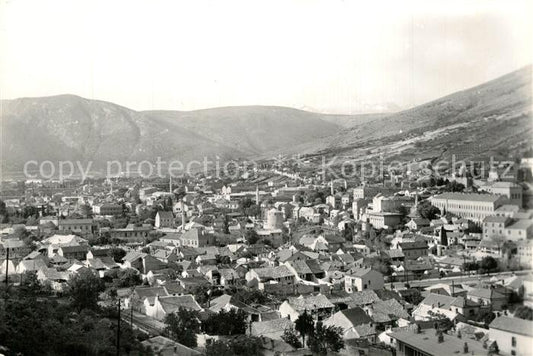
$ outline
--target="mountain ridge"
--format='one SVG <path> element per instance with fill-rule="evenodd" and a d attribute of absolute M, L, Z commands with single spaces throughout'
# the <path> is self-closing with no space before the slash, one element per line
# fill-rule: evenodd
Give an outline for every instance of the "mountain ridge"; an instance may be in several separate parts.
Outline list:
<path fill-rule="evenodd" d="M 418 157 L 438 157 L 461 150 L 463 146 L 478 146 L 476 154 L 506 153 L 531 144 L 531 65 L 490 81 L 396 113 L 347 115 L 315 113 L 293 108 L 260 105 L 244 106 L 229 106 L 188 111 L 160 110 L 137 111 L 103 100 L 93 100 L 70 94 L 45 97 L 2 100 L 2 168 L 4 173 L 21 169 L 24 163 L 30 160 L 69 160 L 92 161 L 100 167 L 110 160 L 147 160 L 152 162 L 158 157 L 164 160 L 198 160 L 204 157 L 218 157 L 222 160 L 233 159 L 271 158 L 280 153 L 286 154 L 295 153 L 314 155 L 342 155 L 348 157 L 362 159 L 378 155 L 409 160 Z"/>

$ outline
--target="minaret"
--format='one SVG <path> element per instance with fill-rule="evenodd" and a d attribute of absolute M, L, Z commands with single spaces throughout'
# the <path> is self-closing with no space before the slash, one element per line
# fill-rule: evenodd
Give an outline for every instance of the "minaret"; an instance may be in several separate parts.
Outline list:
<path fill-rule="evenodd" d="M 344 187 L 346 191 L 348 187 L 347 185 L 347 181 L 345 178 L 344 183 Z"/>
<path fill-rule="evenodd" d="M 415 194 L 415 208 L 417 208 L 418 204 L 418 189 Z"/>
<path fill-rule="evenodd" d="M 169 185 L 169 193 L 172 193 L 172 177 L 170 174 Z"/>
<path fill-rule="evenodd" d="M 185 231 L 185 225 L 186 221 L 185 216 L 185 211 L 184 207 L 183 200 L 180 200 L 181 204 L 181 208 L 182 214 L 181 212 L 182 222 L 182 231 Z"/>
<path fill-rule="evenodd" d="M 333 181 L 330 182 L 330 187 L 331 195 L 334 195 L 334 190 Z"/>
<path fill-rule="evenodd" d="M 260 205 L 259 189 L 257 184 L 256 186 L 256 204 L 259 205 Z"/>
<path fill-rule="evenodd" d="M 110 180 L 110 193 L 112 196 L 113 192 L 113 182 L 111 178 Z"/>

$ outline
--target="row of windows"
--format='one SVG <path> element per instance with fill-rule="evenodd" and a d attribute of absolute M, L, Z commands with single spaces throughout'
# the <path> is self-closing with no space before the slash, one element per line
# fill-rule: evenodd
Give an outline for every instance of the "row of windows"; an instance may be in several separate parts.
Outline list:
<path fill-rule="evenodd" d="M 62 230 L 84 230 L 88 231 L 93 227 L 90 225 L 82 225 L 76 226 L 78 225 L 71 225 L 65 226 L 60 225 L 59 228 Z"/>
<path fill-rule="evenodd" d="M 479 205 L 475 204 L 475 205 L 470 204 L 458 203 L 449 203 L 447 204 L 439 202 L 434 202 L 434 205 L 441 209 L 443 208 L 454 209 L 466 210 L 483 211 L 493 211 L 494 207 L 490 205 Z"/>

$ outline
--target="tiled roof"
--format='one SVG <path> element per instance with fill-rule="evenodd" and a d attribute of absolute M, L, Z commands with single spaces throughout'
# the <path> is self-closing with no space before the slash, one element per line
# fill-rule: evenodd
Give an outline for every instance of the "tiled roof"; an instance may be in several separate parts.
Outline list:
<path fill-rule="evenodd" d="M 305 261 L 297 260 L 299 261 L 294 261 L 290 262 L 290 264 L 298 274 L 312 274 L 312 271 L 307 264 L 306 261 Z"/>
<path fill-rule="evenodd" d="M 261 336 L 265 335 L 266 336 L 269 334 L 282 332 L 288 328 L 294 327 L 293 322 L 286 318 L 275 319 L 266 321 L 258 322 L 253 322 L 251 325 L 251 334 L 255 336 Z"/>
<path fill-rule="evenodd" d="M 165 296 L 168 294 L 164 287 L 137 287 L 134 292 L 141 301 L 145 299 L 146 298 L 154 297 L 158 295 L 161 296 Z"/>
<path fill-rule="evenodd" d="M 437 338 L 433 329 L 422 330 L 421 333 L 417 333 L 410 329 L 404 329 L 387 334 L 391 337 L 419 350 L 424 354 L 433 355 L 443 355 L 464 354 L 463 349 L 465 342 L 468 344 L 469 352 L 475 355 L 483 355 L 487 354 L 487 350 L 483 346 L 481 342 L 470 339 L 466 340 L 463 338 L 459 339 L 457 336 L 448 334 L 443 334 L 443 342 L 439 343 Z"/>
<path fill-rule="evenodd" d="M 355 331 L 356 331 L 360 338 L 363 338 L 377 334 L 375 328 L 371 326 L 368 324 L 361 324 L 363 325 L 358 325 L 354 327 Z"/>
<path fill-rule="evenodd" d="M 349 320 L 352 325 L 356 326 L 358 325 L 372 323 L 372 320 L 368 315 L 363 309 L 359 307 L 355 307 L 355 308 L 346 309 L 339 312 L 340 313 L 341 313 Z"/>
<path fill-rule="evenodd" d="M 491 222 L 496 223 L 504 223 L 509 220 L 510 220 L 509 217 L 503 216 L 499 216 L 493 215 L 495 216 L 487 216 L 483 221 L 483 223 L 487 223 Z"/>
<path fill-rule="evenodd" d="M 376 293 L 372 290 L 366 290 L 362 291 L 354 292 L 348 296 L 352 299 L 351 300 L 348 304 L 351 306 L 361 306 L 371 304 L 377 302 L 381 300 Z"/>
<path fill-rule="evenodd" d="M 85 252 L 87 252 L 89 248 L 85 245 L 79 245 L 77 246 L 62 246 L 60 247 L 63 252 L 66 253 Z"/>
<path fill-rule="evenodd" d="M 172 212 L 170 211 L 159 211 L 158 214 L 159 215 L 161 219 L 173 219 L 174 217 Z"/>
<path fill-rule="evenodd" d="M 391 249 L 389 250 L 384 250 L 383 252 L 391 258 L 400 258 L 404 257 L 404 254 L 402 250 L 398 249 Z"/>
<path fill-rule="evenodd" d="M 419 249 L 427 249 L 427 242 L 423 240 L 417 240 L 419 241 L 409 242 L 400 242 L 399 245 L 402 249 L 402 250 Z"/>
<path fill-rule="evenodd" d="M 533 321 L 526 320 L 522 319 L 509 317 L 505 316 L 502 316 L 495 319 L 490 323 L 489 328 L 501 330 L 522 335 L 526 335 L 533 338 Z"/>
<path fill-rule="evenodd" d="M 222 277 L 226 280 L 238 279 L 239 277 L 238 273 L 234 270 L 230 268 L 225 268 L 227 269 L 219 269 L 219 272 L 221 276 Z"/>
<path fill-rule="evenodd" d="M 92 251 L 91 252 L 94 257 L 107 256 L 108 256 L 111 250 L 110 248 L 103 248 L 97 249 L 99 248 L 94 248 L 90 250 Z"/>
<path fill-rule="evenodd" d="M 509 229 L 516 229 L 525 230 L 531 227 L 532 224 L 533 226 L 533 221 L 531 220 L 519 220 L 506 227 Z"/>
<path fill-rule="evenodd" d="M 130 251 L 124 256 L 123 261 L 127 261 L 131 263 L 132 262 L 140 258 L 143 258 L 148 254 L 135 251 Z"/>
<path fill-rule="evenodd" d="M 376 322 L 388 322 L 402 318 L 407 319 L 409 318 L 409 314 L 405 311 L 403 307 L 399 302 L 394 299 L 390 299 L 385 301 L 379 301 L 371 305 L 373 312 L 371 318 Z"/>
<path fill-rule="evenodd" d="M 18 268 L 24 267 L 25 269 L 26 270 L 37 271 L 42 268 L 46 268 L 46 263 L 41 259 L 37 259 L 33 260 L 22 260 L 17 267 Z"/>
<path fill-rule="evenodd" d="M 440 305 L 441 308 L 448 309 L 452 304 L 455 301 L 456 297 L 454 297 L 438 294 L 431 293 L 420 303 L 422 304 L 430 306 L 438 307 Z"/>
<path fill-rule="evenodd" d="M 288 300 L 289 304 L 299 311 L 308 310 L 312 310 L 328 308 L 333 308 L 334 306 L 327 297 L 321 294 L 314 296 L 308 296 L 290 297 Z"/>
<path fill-rule="evenodd" d="M 284 265 L 280 265 L 282 266 L 273 267 L 257 268 L 252 270 L 262 279 L 275 278 L 280 278 L 294 276 L 292 272 Z"/>
<path fill-rule="evenodd" d="M 448 192 L 433 197 L 433 199 L 440 199 L 457 200 L 466 201 L 489 202 L 495 202 L 502 197 L 498 195 L 486 194 L 464 193 L 458 193 Z"/>
<path fill-rule="evenodd" d="M 476 288 L 468 291 L 468 296 L 479 297 L 479 298 L 490 299 L 500 299 L 505 298 L 505 296 L 498 292 L 497 292 L 490 288 Z"/>
<path fill-rule="evenodd" d="M 192 295 L 184 295 L 182 296 L 169 296 L 159 297 L 159 301 L 163 309 L 167 313 L 172 313 L 176 311 L 181 307 L 189 310 L 198 311 L 203 310 Z"/>

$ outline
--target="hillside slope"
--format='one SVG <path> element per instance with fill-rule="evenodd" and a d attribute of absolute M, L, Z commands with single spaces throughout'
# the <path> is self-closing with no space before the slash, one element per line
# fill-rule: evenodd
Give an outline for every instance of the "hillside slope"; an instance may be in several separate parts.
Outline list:
<path fill-rule="evenodd" d="M 157 111 L 143 112 L 149 118 L 163 125 L 174 124 L 196 133 L 216 142 L 222 142 L 235 149 L 253 155 L 267 153 L 272 150 L 283 149 L 294 145 L 312 141 L 335 133 L 342 127 L 335 123 L 322 120 L 329 115 L 324 115 L 283 107 L 249 106 L 241 107 L 224 107 L 186 112 L 174 111 Z"/>
<path fill-rule="evenodd" d="M 205 157 L 212 159 L 216 156 L 223 160 L 234 158 L 246 158 L 318 139 L 336 133 L 342 127 L 334 123 L 321 120 L 321 115 L 288 108 L 276 107 L 245 107 L 219 108 L 187 112 L 168 111 L 150 112 L 138 112 L 112 103 L 87 99 L 72 95 L 61 95 L 51 97 L 2 100 L 2 138 L 1 145 L 3 174 L 21 173 L 24 163 L 30 160 L 56 162 L 62 160 L 93 162 L 93 168 L 104 168 L 107 161 L 148 161 L 155 162 L 158 157 L 165 161 L 180 160 L 186 163 L 192 160 L 201 160 Z"/>
<path fill-rule="evenodd" d="M 318 154 L 333 155 L 362 159 L 382 155 L 389 159 L 433 159 L 457 154 L 468 155 L 473 158 L 482 159 L 491 155 L 505 157 L 512 151 L 531 144 L 533 131 L 531 106 L 532 102 L 531 94 L 532 72 L 531 65 L 486 83 L 395 114 L 388 115 L 364 122 L 324 139 L 294 147 L 291 152 L 314 155 Z"/>

